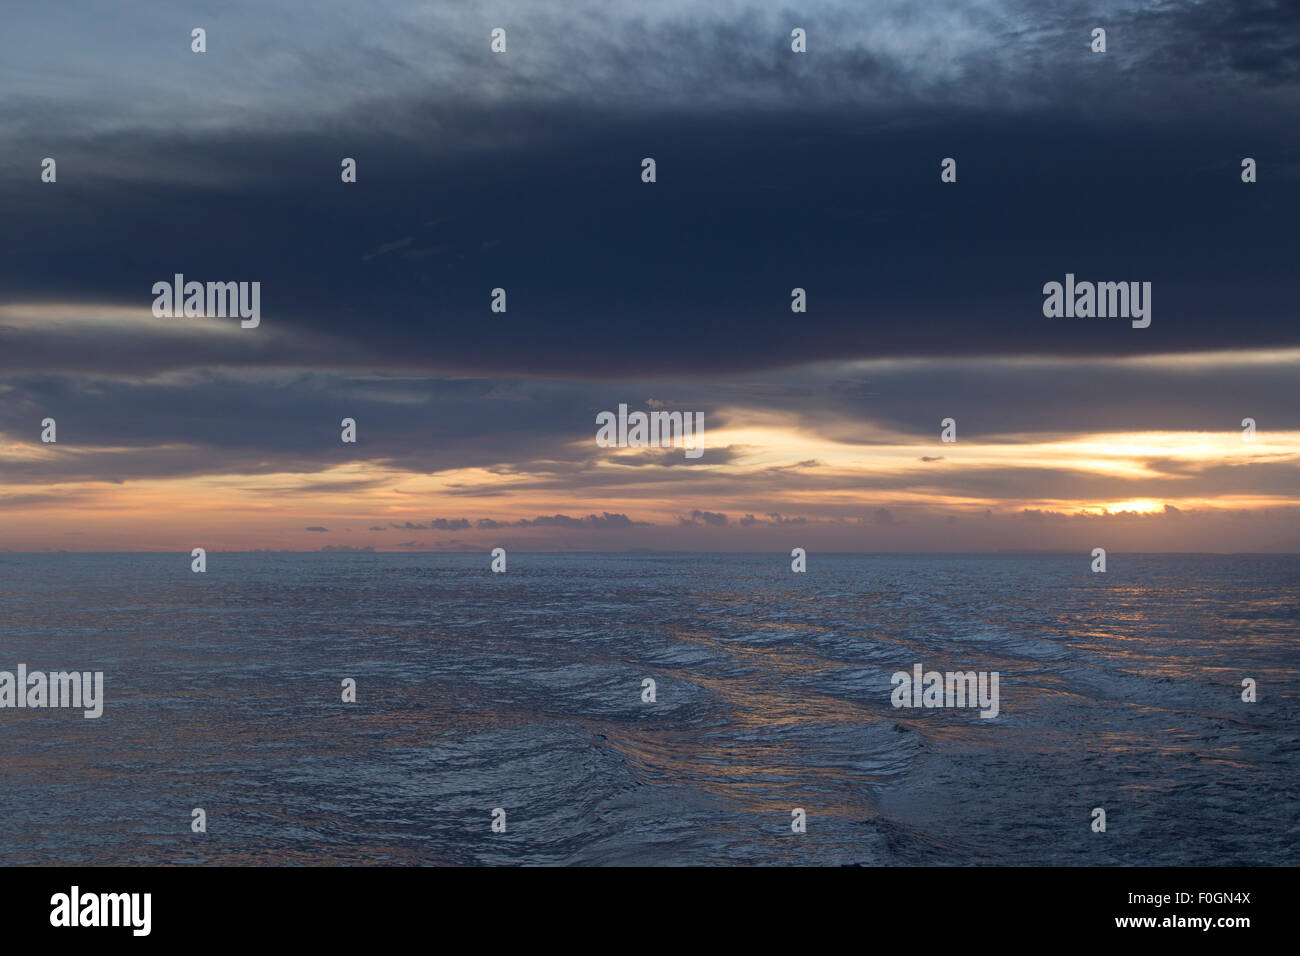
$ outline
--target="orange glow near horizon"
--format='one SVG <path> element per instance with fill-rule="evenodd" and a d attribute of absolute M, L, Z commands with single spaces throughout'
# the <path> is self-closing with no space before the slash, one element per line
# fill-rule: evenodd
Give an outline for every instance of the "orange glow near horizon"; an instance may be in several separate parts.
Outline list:
<path fill-rule="evenodd" d="M 553 515 L 626 514 L 631 520 L 672 527 L 696 509 L 739 517 L 777 512 L 815 522 L 853 521 L 878 509 L 908 509 L 952 516 L 1038 512 L 1066 515 L 1162 515 L 1170 505 L 1178 513 L 1251 512 L 1296 506 L 1295 496 L 1197 488 L 1197 472 L 1201 467 L 1300 462 L 1300 432 L 1273 432 L 1247 444 L 1237 432 L 1086 434 L 1072 439 L 987 443 L 962 438 L 956 443 L 915 443 L 915 438 L 862 428 L 867 445 L 835 440 L 774 417 L 760 423 L 706 432 L 706 455 L 697 461 L 645 464 L 643 456 L 664 456 L 663 449 L 614 449 L 592 456 L 571 488 L 563 471 L 458 468 L 427 475 L 398 470 L 379 463 L 354 463 L 303 474 L 211 475 L 49 485 L 0 482 L 0 548 L 14 550 L 167 550 L 186 547 L 197 537 L 225 549 L 279 548 L 311 551 L 328 543 L 387 550 L 448 541 L 477 541 L 489 534 L 474 526 L 479 518 L 507 522 Z M 40 445 L 7 441 L 1 446 L 8 461 L 32 462 L 53 456 L 118 455 L 127 463 L 134 450 Z M 1059 474 L 1067 485 L 1097 483 L 1106 490 L 1086 497 L 1033 490 Z M 1018 481 L 1022 494 L 996 494 L 987 489 L 1027 469 L 1035 481 Z M 542 541 L 557 538 L 563 528 L 511 528 L 511 535 Z M 406 529 L 438 518 L 470 521 L 471 528 Z M 730 448 L 736 457 L 711 465 L 708 449 Z M 566 452 L 594 452 L 594 443 L 577 442 Z M 1171 493 L 1151 494 L 1146 485 L 1163 482 Z M 755 416 L 732 411 L 728 420 L 755 422 Z M 1175 463 L 1163 473 L 1152 461 Z M 980 474 L 1000 476 L 998 481 L 978 481 Z"/>

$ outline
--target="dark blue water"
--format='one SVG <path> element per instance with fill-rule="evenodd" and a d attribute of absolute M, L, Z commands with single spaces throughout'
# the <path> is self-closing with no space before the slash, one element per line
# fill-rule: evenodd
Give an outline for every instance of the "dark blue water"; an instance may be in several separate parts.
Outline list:
<path fill-rule="evenodd" d="M 104 670 L 106 709 L 98 721 L 69 710 L 0 710 L 0 863 L 817 864 L 1300 864 L 1300 651 L 1300 556 L 1110 556 L 1107 574 L 1090 574 L 1088 556 L 812 556 L 802 576 L 780 555 L 510 555 L 507 574 L 490 574 L 488 555 L 210 553 L 207 574 L 191 574 L 189 555 L 0 555 L 0 668 Z M 1001 715 L 985 721 L 974 710 L 892 708 L 890 675 L 918 663 L 928 670 L 998 670 Z M 208 833 L 190 833 L 192 808 L 207 810 Z M 1259 702 L 1241 702 L 1242 677 L 1258 681 Z M 358 703 L 341 702 L 342 679 L 357 680 Z M 790 832 L 793 807 L 807 811 L 807 833 Z M 1091 832 L 1092 808 L 1106 808 L 1107 832 Z M 641 702 L 643 677 L 657 681 L 657 702 Z M 495 807 L 506 809 L 506 833 L 490 829 Z"/>

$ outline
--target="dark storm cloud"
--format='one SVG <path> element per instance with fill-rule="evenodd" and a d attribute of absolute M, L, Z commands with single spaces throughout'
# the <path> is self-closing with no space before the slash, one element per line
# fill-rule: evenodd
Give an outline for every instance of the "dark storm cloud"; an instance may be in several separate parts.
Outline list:
<path fill-rule="evenodd" d="M 0 170 L 0 438 L 34 443 L 42 417 L 58 419 L 60 445 L 0 466 L 5 482 L 106 481 L 202 474 L 313 473 L 355 461 L 423 474 L 476 466 L 516 481 L 509 489 L 632 493 L 653 484 L 702 505 L 747 493 L 741 526 L 806 522 L 779 514 L 789 491 L 835 491 L 844 481 L 814 460 L 734 476 L 721 469 L 748 449 L 710 446 L 699 464 L 674 451 L 621 456 L 618 470 L 592 441 L 594 413 L 652 395 L 706 415 L 706 435 L 768 415 L 851 446 L 914 437 L 941 450 L 892 475 L 854 478 L 855 487 L 996 496 L 1108 495 L 1126 482 L 1067 469 L 956 468 L 936 438 L 941 418 L 956 416 L 961 439 L 1008 442 L 1093 431 L 1234 431 L 1250 415 L 1262 430 L 1298 428 L 1294 358 L 1256 364 L 991 363 L 989 356 L 1129 356 L 1300 346 L 1295 226 L 1300 208 L 1300 7 L 1266 2 L 1148 5 L 949 3 L 775 6 L 372 4 L 359 37 L 351 4 L 226 4 L 209 14 L 210 54 L 188 53 L 192 15 L 168 3 L 68 4 L 64 20 L 32 3 L 6 12 Z M 182 271 L 189 279 L 261 281 L 262 327 L 202 318 L 136 322 L 101 305 L 149 311 L 152 284 Z M 1041 287 L 1070 272 L 1082 279 L 1152 281 L 1152 327 L 1137 331 L 1121 320 L 1043 318 Z M 1150 494 L 1295 492 L 1293 461 L 1210 466 L 1153 458 Z M 476 527 L 621 528 L 628 517 L 553 515 Z M 344 480 L 264 493 L 361 494 L 383 480 Z M 512 37 L 507 57 L 486 53 L 486 30 L 500 14 Z M 789 27 L 808 27 L 810 54 L 789 54 Z M 1087 51 L 1091 27 L 1108 29 L 1108 54 Z M 39 159 L 58 157 L 59 182 L 39 182 Z M 958 184 L 939 183 L 940 158 L 958 159 Z M 358 159 L 359 182 L 339 182 L 341 157 Z M 339 442 L 341 418 L 358 419 L 358 444 Z M 1259 183 L 1239 181 L 1244 155 L 1259 160 Z M 809 313 L 790 313 L 790 289 L 807 289 Z M 401 526 L 464 531 L 470 518 Z M 721 511 L 693 510 L 686 523 L 730 521 Z M 658 160 L 658 183 L 639 181 L 643 156 Z M 489 294 L 505 287 L 510 311 L 490 313 Z M 15 303 L 68 303 L 61 312 L 16 310 Z M 463 483 L 446 495 L 507 494 Z M 895 513 L 884 508 L 865 519 L 887 528 Z M 0 499 L 0 508 L 40 502 L 27 495 Z M 925 362 L 849 362 L 917 356 Z"/>
<path fill-rule="evenodd" d="M 151 283 L 172 277 L 263 282 L 263 327 L 234 336 L 174 335 L 158 341 L 115 326 L 58 331 L 1 328 L 0 373 L 29 368 L 123 374 L 226 365 L 616 377 L 627 373 L 705 375 L 833 358 L 926 354 L 1121 354 L 1297 343 L 1293 224 L 1300 209 L 1300 132 L 1296 120 L 1297 20 L 1294 5 L 1247 2 L 1158 8 L 969 3 L 926 12 L 906 3 L 722 10 L 613 4 L 501 7 L 514 27 L 510 54 L 487 54 L 484 15 L 467 6 L 380 5 L 362 42 L 352 42 L 345 4 L 325 4 L 295 30 L 272 34 L 255 7 L 238 3 L 212 24 L 213 53 L 190 55 L 187 28 L 162 4 L 124 8 L 142 36 L 108 23 L 82 69 L 145 82 L 112 59 L 115 48 L 142 55 L 162 41 L 167 80 L 105 115 L 92 84 L 64 78 L 51 92 L 20 84 L 1 120 L 27 149 L 10 151 L 0 183 L 0 275 L 5 301 L 61 299 L 149 306 Z M 1081 278 L 1153 282 L 1153 326 L 1136 331 L 1120 320 L 1043 318 L 1041 286 L 1072 271 Z M 17 63 L 64 38 L 24 11 L 6 40 Z M 787 48 L 791 17 L 810 29 L 810 54 L 796 57 Z M 59 157 L 59 183 L 40 183 L 27 155 Z M 1106 25 L 1111 52 L 1089 53 L 1088 31 Z M 1260 182 L 1239 182 L 1241 156 L 1260 160 Z M 939 159 L 958 158 L 959 183 L 939 183 Z M 359 182 L 339 182 L 340 157 L 358 158 Z M 808 289 L 808 314 L 789 313 L 790 289 Z M 657 158 L 658 183 L 640 182 L 641 157 Z M 489 313 L 489 292 L 505 287 L 510 311 Z M 295 23 L 292 12 L 271 6 L 270 24 Z"/>
<path fill-rule="evenodd" d="M 785 371 L 777 384 L 757 374 L 723 381 L 629 381 L 617 384 L 466 379 L 422 380 L 318 373 L 252 376 L 206 373 L 141 382 L 49 375 L 14 377 L 0 387 L 0 437 L 35 445 L 46 415 L 58 421 L 59 443 L 39 455 L 0 461 L 0 477 L 8 482 L 109 481 L 204 474 L 314 473 L 356 461 L 421 475 L 476 466 L 508 479 L 511 490 L 637 489 L 651 483 L 725 496 L 742 479 L 727 467 L 756 449 L 710 443 L 709 436 L 732 426 L 745 426 L 777 416 L 809 434 L 870 452 L 873 444 L 910 441 L 929 454 L 881 481 L 888 486 L 929 486 L 948 480 L 949 468 L 991 493 L 997 480 L 1018 488 L 1016 476 L 975 473 L 953 457 L 963 441 L 1014 442 L 1076 437 L 1090 432 L 1183 431 L 1240 435 L 1242 417 L 1254 418 L 1265 440 L 1270 432 L 1300 429 L 1293 358 L 1188 362 L 915 361 L 857 366 L 841 363 Z M 705 413 L 705 455 L 696 462 L 671 449 L 625 454 L 595 446 L 595 414 L 637 394 L 657 394 Z M 815 460 L 744 474 L 749 487 L 832 488 L 840 478 Z M 361 494 L 385 484 L 384 478 L 347 479 L 259 489 L 268 494 Z M 1154 455 L 1148 467 L 1172 478 L 1199 471 L 1192 463 Z M 959 441 L 956 447 L 939 443 L 940 421 L 955 416 Z M 340 421 L 347 416 L 357 420 L 357 444 L 340 442 Z M 446 494 L 483 495 L 484 487 L 468 482 L 448 487 Z M 621 468 L 602 468 L 616 454 Z"/>
<path fill-rule="evenodd" d="M 1300 429 L 1300 405 L 1296 401 L 1295 353 L 1272 358 L 1262 357 L 1255 361 L 1215 357 L 1198 360 L 1135 362 L 1008 361 L 916 362 L 865 366 L 852 375 L 825 370 L 787 373 L 778 389 L 740 381 L 723 387 L 713 401 L 749 407 L 789 407 L 799 410 L 806 427 L 841 441 L 862 441 L 864 417 L 905 434 L 937 435 L 941 419 L 952 416 L 957 420 L 958 436 L 982 440 L 1014 440 L 1019 434 L 1041 439 L 1055 432 L 1064 437 L 1090 432 L 1191 430 L 1224 431 L 1239 429 L 1242 417 L 1252 417 L 1278 430 Z M 929 456 L 936 465 L 944 456 Z"/>
<path fill-rule="evenodd" d="M 1137 9 L 1122 16 L 1121 23 L 1130 24 L 1143 36 L 1153 38 L 1152 47 L 1158 51 L 1149 61 L 1149 71 L 1170 75 L 1231 75 L 1252 79 L 1267 86 L 1292 84 L 1300 80 L 1300 6 L 1285 0 L 1231 0 L 1227 2 L 1171 4 Z"/>
<path fill-rule="evenodd" d="M 0 433 L 24 436 L 48 414 L 59 422 L 60 447 L 76 447 L 80 454 L 37 461 L 3 463 L 0 470 L 9 480 L 38 479 L 50 469 L 87 478 L 314 470 L 351 461 L 382 462 L 395 468 L 427 472 L 474 465 L 506 467 L 533 461 L 543 471 L 553 462 L 586 462 L 600 453 L 593 441 L 575 450 L 568 443 L 595 436 L 595 412 L 629 396 L 606 388 L 534 385 L 475 380 L 419 381 L 298 374 L 256 379 L 203 373 L 180 380 L 157 380 L 145 383 L 42 375 L 10 379 L 0 409 Z M 357 420 L 357 444 L 342 444 L 340 422 L 347 416 Z M 110 449 L 132 446 L 129 458 Z M 329 482 L 313 486 L 322 491 L 336 490 Z"/>
<path fill-rule="evenodd" d="M 1105 110 L 1141 109 L 1160 96 L 1186 116 L 1192 108 L 1181 92 L 1190 84 L 1222 106 L 1246 92 L 1295 80 L 1299 29 L 1294 5 L 1280 0 L 1241 0 L 1164 4 L 972 0 L 918 5 L 912 0 L 806 1 L 793 8 L 777 2 L 640 4 L 629 0 L 535 0 L 531 2 L 370 0 L 361 26 L 353 0 L 316 0 L 308 14 L 300 5 L 264 0 L 228 0 L 212 11 L 195 11 L 164 0 L 137 0 L 106 6 L 93 0 L 65 0 L 55 18 L 40 3 L 11 3 L 0 48 L 10 69 L 0 122 L 22 129 L 69 125 L 89 130 L 166 128 L 300 129 L 337 124 L 338 115 L 357 115 L 372 129 L 415 126 L 407 105 L 417 92 L 436 103 L 602 106 L 634 111 L 743 109 L 795 104 L 959 103 L 965 106 L 1082 105 Z M 488 31 L 494 24 L 508 28 L 511 48 L 504 56 L 488 52 Z M 209 32 L 210 53 L 193 56 L 188 31 L 201 19 Z M 1103 57 L 1089 53 L 1091 28 L 1107 28 L 1111 50 Z M 808 55 L 790 54 L 790 29 L 796 24 L 808 30 Z"/>
<path fill-rule="evenodd" d="M 696 121 L 648 118 L 633 125 L 551 116 L 568 138 L 432 163 L 395 142 L 206 145 L 205 152 L 263 160 L 269 182 L 218 187 L 124 187 L 98 179 L 0 184 L 8 215 L 0 225 L 0 274 L 9 300 L 89 299 L 149 308 L 152 284 L 180 272 L 193 279 L 261 281 L 262 326 L 232 335 L 187 334 L 151 344 L 108 324 L 56 334 L 29 327 L 8 331 L 0 371 L 35 368 L 142 373 L 165 368 L 302 364 L 340 368 L 612 377 L 622 374 L 714 374 L 832 358 L 951 354 L 1130 354 L 1297 343 L 1300 276 L 1293 268 L 1300 181 L 1279 178 L 1296 125 L 1252 131 L 1209 122 L 1176 129 L 1045 116 L 930 121 L 877 130 L 844 116 L 789 114 Z M 1070 273 L 1087 280 L 1151 281 L 1152 327 L 1138 331 L 1121 319 L 1044 318 L 1042 286 Z M 361 158 L 362 181 L 345 187 L 331 168 L 341 150 Z M 1236 164 L 1247 152 L 1261 160 L 1261 182 L 1241 184 Z M 421 257 L 404 248 L 366 260 L 393 236 L 415 234 Z M 939 158 L 958 157 L 959 183 L 938 182 Z M 641 184 L 638 163 L 647 154 L 659 161 L 659 182 Z M 165 140 L 137 143 L 141 161 L 177 147 Z M 807 289 L 808 314 L 790 313 L 790 290 Z M 490 292 L 507 291 L 508 313 L 490 313 Z M 171 321 L 202 330 L 223 320 L 192 318 Z"/>

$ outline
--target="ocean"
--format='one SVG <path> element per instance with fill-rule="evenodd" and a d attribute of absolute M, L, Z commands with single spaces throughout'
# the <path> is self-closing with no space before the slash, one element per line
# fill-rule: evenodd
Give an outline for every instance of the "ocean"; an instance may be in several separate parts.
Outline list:
<path fill-rule="evenodd" d="M 509 554 L 506 574 L 491 573 L 488 554 L 210 553 L 205 574 L 191 573 L 189 554 L 0 554 L 0 671 L 103 671 L 105 700 L 98 720 L 73 709 L 0 708 L 0 864 L 30 864 L 1099 865 L 1300 865 L 1300 555 L 1108 555 L 1106 574 L 1091 573 L 1089 554 L 893 555 L 809 554 L 806 574 L 791 573 L 788 554 Z M 928 670 L 998 672 L 1000 701 L 994 719 L 968 707 L 895 708 L 891 674 Z M 1256 681 L 1257 701 L 1242 701 L 1244 678 Z M 195 808 L 204 810 L 207 832 L 192 832 Z M 356 703 L 342 701 L 344 680 L 355 680 Z M 1094 831 L 1094 808 L 1105 810 L 1106 831 Z M 803 810 L 806 832 L 793 832 L 794 809 Z"/>

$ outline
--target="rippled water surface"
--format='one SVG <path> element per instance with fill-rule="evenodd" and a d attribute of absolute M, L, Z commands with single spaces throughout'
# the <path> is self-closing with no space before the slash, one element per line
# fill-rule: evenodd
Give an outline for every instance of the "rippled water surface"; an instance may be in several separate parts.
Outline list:
<path fill-rule="evenodd" d="M 106 705 L 98 721 L 69 710 L 0 710 L 0 863 L 823 864 L 1300 864 L 1300 652 L 1300 556 L 1110 556 L 1107 574 L 1090 574 L 1088 555 L 810 555 L 808 574 L 792 574 L 783 555 L 510 555 L 507 574 L 490 574 L 486 555 L 212 553 L 206 574 L 191 574 L 188 555 L 0 554 L 0 670 L 104 670 Z M 889 675 L 919 663 L 927 670 L 999 671 L 1000 716 L 983 721 L 974 710 L 894 710 Z M 791 808 L 807 810 L 807 834 L 790 833 Z M 1259 702 L 1241 702 L 1241 678 L 1258 680 Z M 189 832 L 193 807 L 207 810 L 208 833 Z M 1090 810 L 1106 808 L 1107 833 L 1090 832 Z M 357 680 L 358 703 L 342 704 L 340 681 Z M 506 808 L 507 833 L 490 831 L 494 807 Z M 657 681 L 657 703 L 642 703 L 642 679 Z"/>

